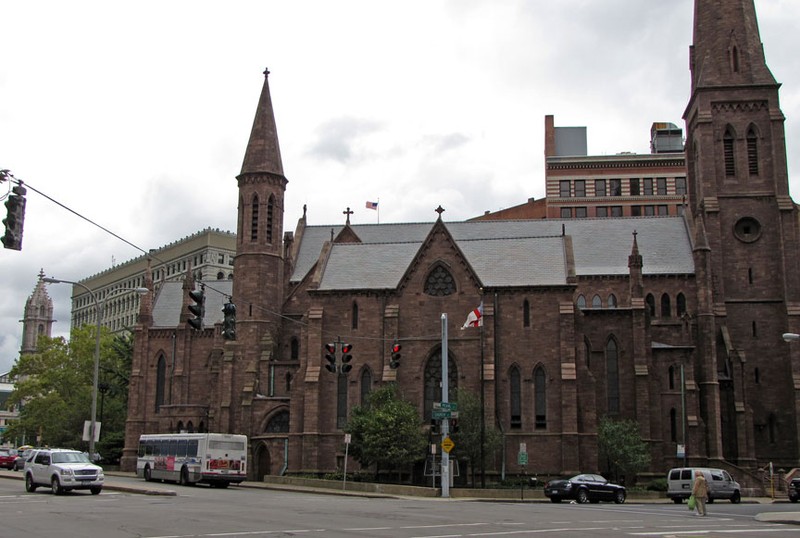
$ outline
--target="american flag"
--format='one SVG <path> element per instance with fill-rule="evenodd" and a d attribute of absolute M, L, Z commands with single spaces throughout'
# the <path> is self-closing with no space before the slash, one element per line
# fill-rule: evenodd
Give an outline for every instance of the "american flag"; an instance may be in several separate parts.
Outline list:
<path fill-rule="evenodd" d="M 377 210 L 378 208 L 378 202 L 373 202 L 367 201 L 366 204 L 366 208 L 369 209 Z"/>

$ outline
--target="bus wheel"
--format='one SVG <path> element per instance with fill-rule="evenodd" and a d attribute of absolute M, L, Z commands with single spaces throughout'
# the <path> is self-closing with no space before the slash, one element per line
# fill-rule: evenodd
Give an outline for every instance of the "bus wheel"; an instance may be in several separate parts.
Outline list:
<path fill-rule="evenodd" d="M 216 485 L 217 488 L 224 489 L 228 487 L 228 482 L 217 482 Z"/>
<path fill-rule="evenodd" d="M 150 468 L 148 464 L 144 470 L 144 477 L 145 481 L 149 482 L 152 481 L 152 473 Z"/>
<path fill-rule="evenodd" d="M 180 475 L 179 481 L 179 485 L 188 486 L 193 484 L 189 481 L 189 475 L 188 470 L 186 467 L 182 467 Z"/>

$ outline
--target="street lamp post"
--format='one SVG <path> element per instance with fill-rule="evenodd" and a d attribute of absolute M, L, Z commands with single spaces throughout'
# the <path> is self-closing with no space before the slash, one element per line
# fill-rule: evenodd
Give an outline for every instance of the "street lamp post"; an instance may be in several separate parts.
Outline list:
<path fill-rule="evenodd" d="M 792 333 L 784 333 L 782 336 L 783 340 L 787 342 L 796 341 L 800 341 L 800 334 Z"/>
<path fill-rule="evenodd" d="M 149 292 L 148 288 L 139 287 L 135 288 L 123 287 L 115 289 L 104 297 L 102 301 L 98 301 L 97 297 L 92 289 L 79 282 L 72 281 L 47 277 L 43 277 L 42 281 L 48 283 L 63 283 L 81 287 L 88 292 L 95 306 L 97 322 L 96 327 L 92 393 L 90 426 L 89 437 L 89 456 L 93 461 L 95 453 L 95 436 L 97 422 L 96 418 L 97 414 L 97 401 L 99 374 L 100 350 L 100 337 L 105 301 L 109 296 L 121 292 L 127 292 L 132 291 L 143 295 Z"/>

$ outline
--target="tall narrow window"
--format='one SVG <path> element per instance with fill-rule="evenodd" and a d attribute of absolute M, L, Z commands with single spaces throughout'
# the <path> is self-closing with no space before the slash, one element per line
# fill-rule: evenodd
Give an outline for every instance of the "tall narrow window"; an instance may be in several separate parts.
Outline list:
<path fill-rule="evenodd" d="M 372 377 L 371 372 L 368 368 L 364 368 L 361 374 L 360 385 L 360 405 L 365 408 L 368 404 L 368 398 L 371 391 L 372 383 Z"/>
<path fill-rule="evenodd" d="M 630 194 L 632 196 L 640 196 L 640 182 L 639 178 L 630 178 L 629 182 Z"/>
<path fill-rule="evenodd" d="M 259 202 L 258 198 L 255 194 L 252 199 L 251 208 L 251 241 L 257 241 L 258 237 L 258 231 L 259 209 Z"/>
<path fill-rule="evenodd" d="M 337 418 L 336 425 L 337 429 L 342 429 L 346 426 L 347 420 L 347 383 L 348 375 L 339 373 L 337 381 Z"/>
<path fill-rule="evenodd" d="M 351 324 L 351 328 L 354 330 L 358 329 L 359 317 L 359 308 L 357 303 L 353 301 L 352 307 Z"/>
<path fill-rule="evenodd" d="M 670 297 L 667 293 L 663 293 L 661 299 L 661 316 L 665 318 L 671 317 L 671 302 Z"/>
<path fill-rule="evenodd" d="M 610 196 L 621 196 L 622 192 L 621 185 L 621 179 L 609 179 L 609 192 Z"/>
<path fill-rule="evenodd" d="M 570 197 L 570 180 L 563 180 L 559 182 L 559 196 L 563 198 Z"/>
<path fill-rule="evenodd" d="M 581 294 L 582 295 L 579 295 L 576 301 L 576 306 L 580 309 L 586 308 L 586 300 L 585 296 Z"/>
<path fill-rule="evenodd" d="M 591 349 L 590 344 L 588 340 L 584 340 L 584 350 L 585 362 L 587 369 L 591 369 Z"/>
<path fill-rule="evenodd" d="M 686 177 L 675 177 L 675 189 L 676 195 L 683 195 L 687 193 L 686 181 Z"/>
<path fill-rule="evenodd" d="M 592 299 L 592 308 L 602 308 L 602 300 L 599 295 L 595 295 Z"/>
<path fill-rule="evenodd" d="M 670 408 L 670 439 L 673 443 L 677 441 L 677 413 L 675 408 Z"/>
<path fill-rule="evenodd" d="M 608 297 L 608 308 L 616 308 L 617 306 L 617 299 L 615 295 L 611 293 Z"/>
<path fill-rule="evenodd" d="M 534 399 L 535 429 L 545 429 L 547 425 L 546 384 L 546 375 L 543 367 L 537 366 L 534 372 Z"/>
<path fill-rule="evenodd" d="M 748 166 L 749 174 L 756 177 L 759 173 L 758 154 L 758 144 L 757 135 L 752 127 L 748 130 L 746 138 L 747 148 Z"/>
<path fill-rule="evenodd" d="M 617 342 L 611 337 L 606 346 L 606 355 L 607 387 L 607 395 L 608 415 L 614 415 L 619 414 L 620 410 L 619 376 L 618 353 Z"/>
<path fill-rule="evenodd" d="M 425 420 L 430 420 L 432 417 L 433 402 L 442 402 L 442 358 L 441 349 L 437 349 L 429 358 L 425 367 L 424 380 L 424 391 L 423 416 Z M 457 366 L 454 360 L 452 353 L 448 353 L 448 360 L 447 364 L 448 374 L 448 401 L 453 401 L 458 387 L 458 375 Z"/>
<path fill-rule="evenodd" d="M 529 302 L 526 298 L 523 303 L 523 326 L 526 327 L 530 327 L 530 306 Z"/>
<path fill-rule="evenodd" d="M 730 129 L 727 129 L 723 137 L 723 149 L 724 161 L 725 175 L 729 177 L 735 176 L 735 166 L 734 143 L 734 137 Z"/>
<path fill-rule="evenodd" d="M 738 47 L 734 46 L 731 53 L 731 65 L 734 72 L 737 73 L 739 72 L 739 54 Z"/>
<path fill-rule="evenodd" d="M 166 370 L 166 361 L 164 356 L 160 355 L 157 362 L 157 375 L 156 384 L 155 407 L 156 414 L 160 411 L 160 407 L 165 404 Z"/>
<path fill-rule="evenodd" d="M 658 177 L 660 178 L 656 178 L 656 187 L 657 191 L 656 191 L 658 195 L 666 195 L 667 193 L 667 185 L 666 178 L 664 177 Z"/>
<path fill-rule="evenodd" d="M 674 390 L 675 386 L 675 367 L 671 364 L 668 370 L 668 386 L 670 390 Z"/>
<path fill-rule="evenodd" d="M 677 314 L 679 318 L 685 314 L 686 314 L 686 301 L 684 293 L 678 293 L 676 300 Z"/>
<path fill-rule="evenodd" d="M 274 197 L 271 195 L 269 198 L 267 206 L 266 229 L 266 240 L 268 244 L 273 244 L 273 231 L 274 209 Z"/>
<path fill-rule="evenodd" d="M 653 178 L 645 178 L 643 179 L 644 189 L 644 195 L 647 196 L 652 196 L 653 194 Z"/>
<path fill-rule="evenodd" d="M 290 356 L 291 360 L 299 360 L 299 341 L 296 337 L 292 337 L 290 344 Z"/>
<path fill-rule="evenodd" d="M 509 372 L 510 396 L 510 424 L 511 428 L 521 428 L 521 378 L 519 369 L 514 365 Z"/>
<path fill-rule="evenodd" d="M 651 294 L 647 294 L 645 300 L 647 311 L 651 317 L 655 317 L 656 313 L 655 302 L 654 296 Z"/>
<path fill-rule="evenodd" d="M 585 197 L 586 193 L 585 180 L 576 180 L 574 183 L 575 197 Z"/>

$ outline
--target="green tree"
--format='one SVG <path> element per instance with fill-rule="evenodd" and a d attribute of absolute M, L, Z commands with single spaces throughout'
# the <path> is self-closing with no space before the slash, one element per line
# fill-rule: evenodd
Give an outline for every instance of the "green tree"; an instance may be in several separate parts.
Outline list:
<path fill-rule="evenodd" d="M 5 439 L 25 439 L 26 443 L 73 448 L 85 448 L 89 443 L 82 441 L 83 422 L 90 419 L 95 345 L 95 326 L 84 325 L 72 330 L 69 342 L 62 337 L 56 338 L 40 337 L 36 353 L 21 355 L 9 374 L 15 379 L 15 387 L 8 401 L 13 404 L 21 404 L 19 420 L 12 422 L 4 435 Z M 97 450 L 104 455 L 113 447 L 122 444 L 127 410 L 127 388 L 132 352 L 132 340 L 130 336 L 111 336 L 105 327 L 101 332 L 100 365 L 100 379 L 109 389 L 99 397 L 98 406 L 102 395 L 102 428 Z"/>
<path fill-rule="evenodd" d="M 620 477 L 628 477 L 635 478 L 636 474 L 648 468 L 650 461 L 650 456 L 647 445 L 642 439 L 636 422 L 632 420 L 614 420 L 606 417 L 601 420 L 598 429 L 598 442 L 601 458 L 605 459 L 609 470 L 616 481 Z"/>
<path fill-rule="evenodd" d="M 481 468 L 481 419 L 482 409 L 479 397 L 472 392 L 459 388 L 456 392 L 455 396 L 458 407 L 458 424 L 459 432 L 450 434 L 456 447 L 452 453 L 456 456 L 464 456 L 469 462 L 472 487 L 475 487 L 476 474 Z M 500 448 L 502 444 L 502 437 L 500 433 L 491 422 L 483 425 L 484 432 L 483 436 L 484 448 L 483 455 L 486 462 L 490 461 Z"/>
<path fill-rule="evenodd" d="M 353 409 L 345 431 L 351 434 L 350 455 L 364 467 L 369 467 L 374 464 L 376 468 L 376 476 L 381 469 L 397 471 L 398 477 L 414 463 L 425 458 L 427 439 L 422 428 L 422 421 L 415 407 L 400 396 L 396 384 L 391 383 L 371 393 L 366 406 L 358 406 Z"/>

